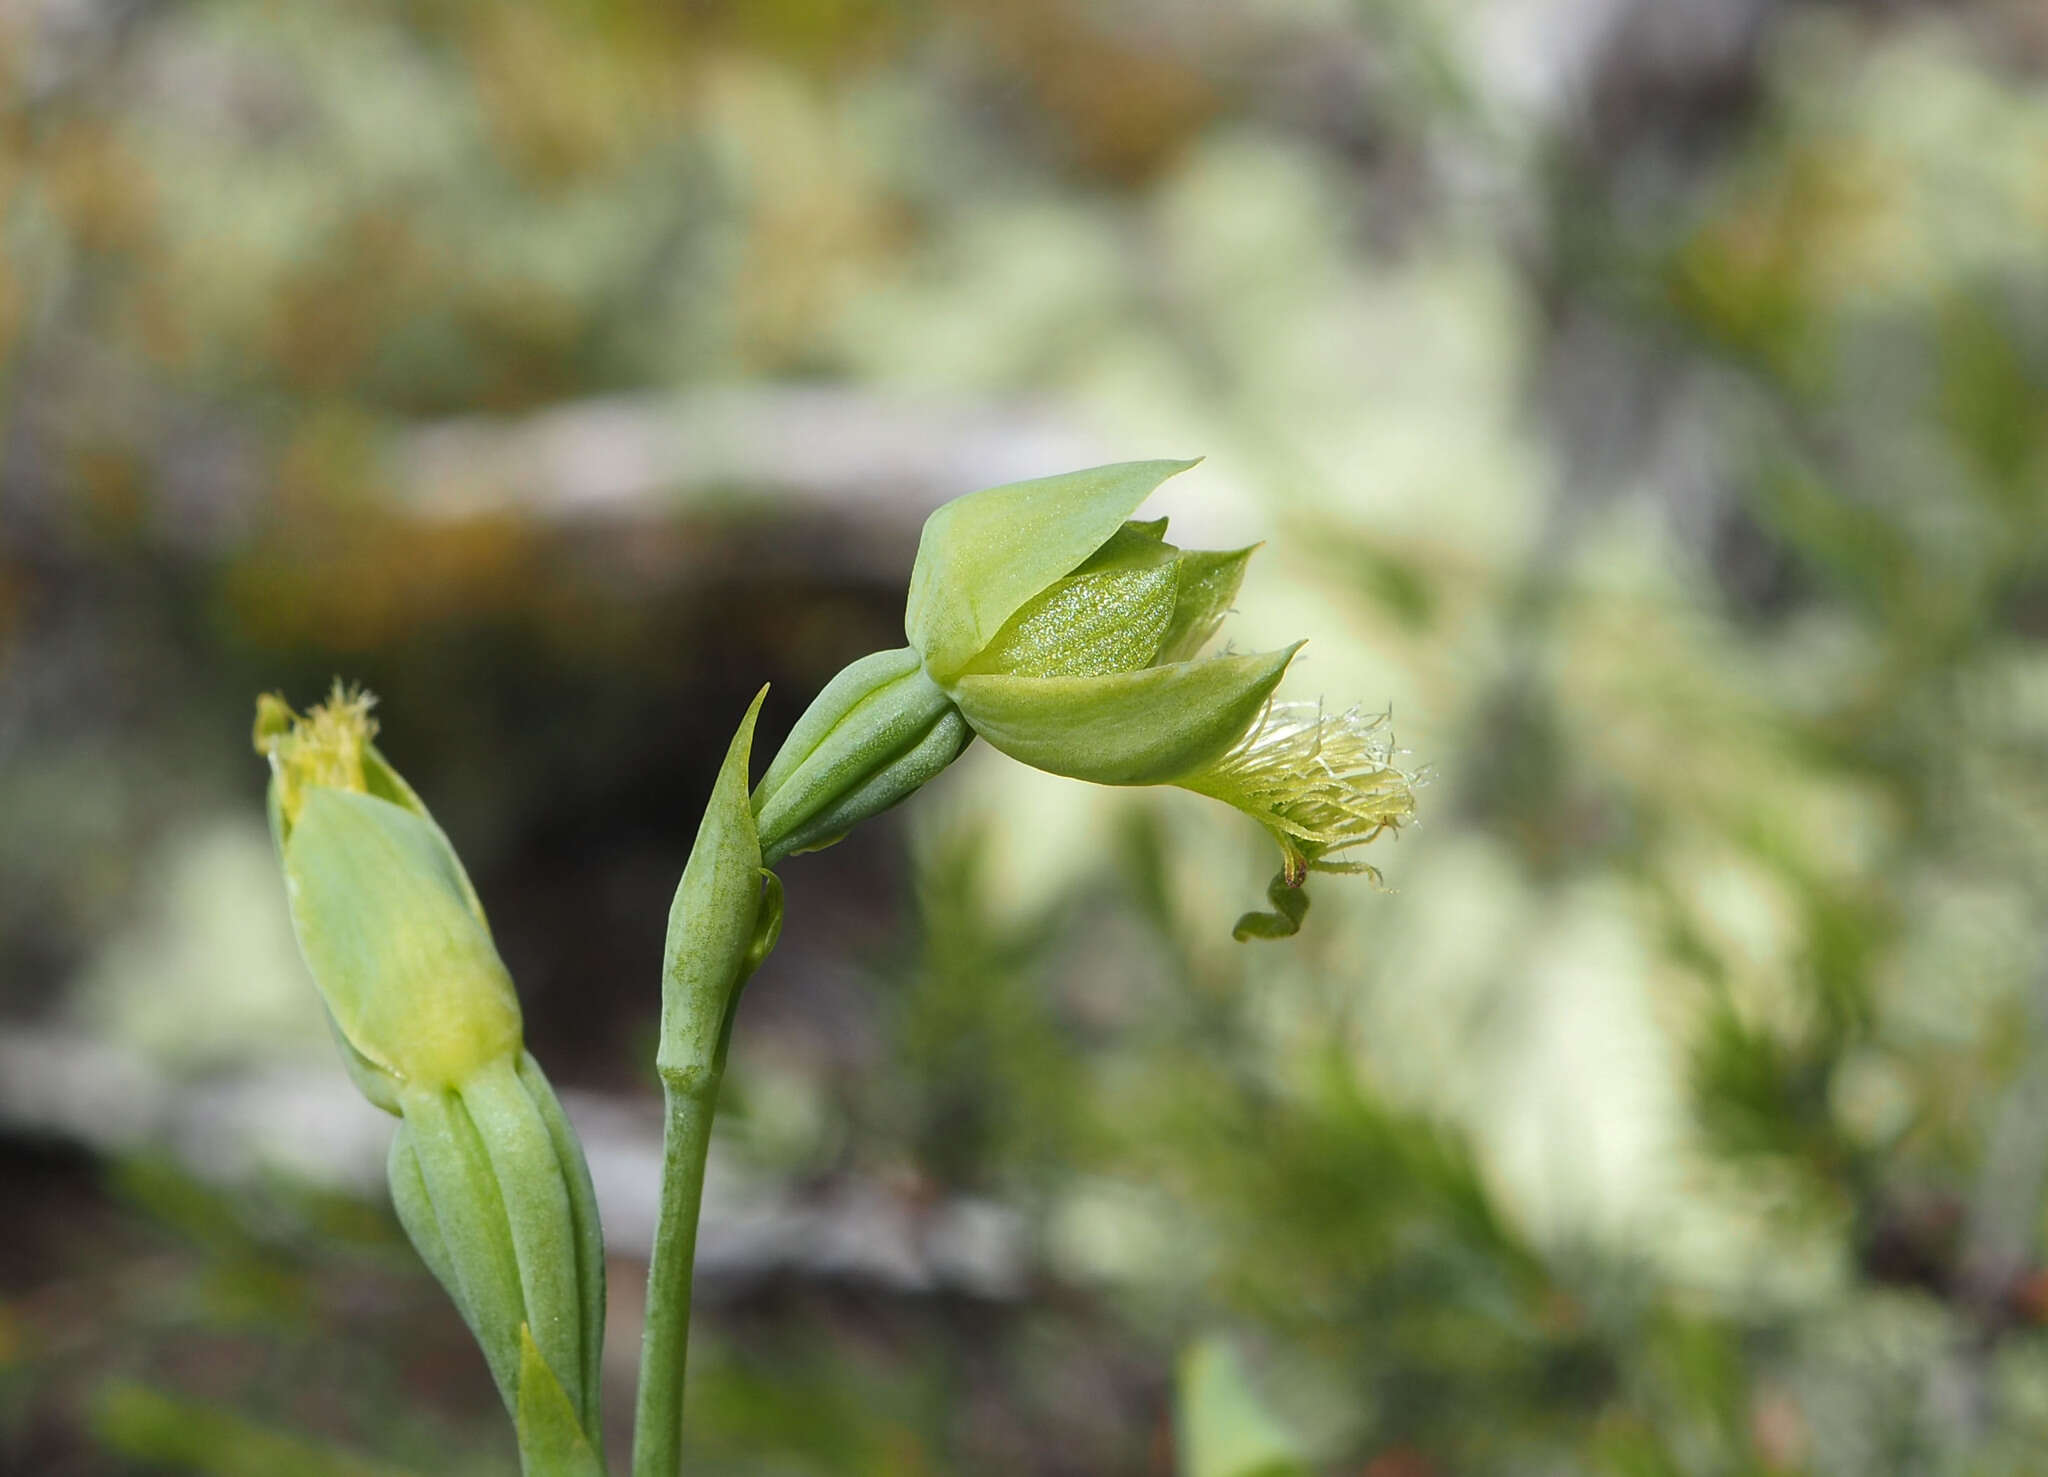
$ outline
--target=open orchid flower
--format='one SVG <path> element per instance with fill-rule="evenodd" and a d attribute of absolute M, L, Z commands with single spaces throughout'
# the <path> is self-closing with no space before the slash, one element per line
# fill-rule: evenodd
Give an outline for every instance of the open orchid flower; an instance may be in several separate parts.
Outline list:
<path fill-rule="evenodd" d="M 1155 461 L 1120 464 L 989 489 L 950 501 L 928 519 L 911 577 L 905 624 L 908 647 L 863 658 L 833 681 L 797 726 L 753 794 L 764 861 L 831 843 L 857 821 L 898 801 L 949 764 L 975 735 L 1033 768 L 1105 785 L 1172 784 L 1223 800 L 1259 820 L 1282 848 L 1282 870 L 1269 894 L 1278 912 L 1240 919 L 1238 937 L 1282 937 L 1295 932 L 1307 903 L 1298 890 L 1309 871 L 1376 872 L 1340 855 L 1398 827 L 1413 813 L 1412 790 L 1379 721 L 1272 696 L 1300 644 L 1269 652 L 1202 655 L 1236 596 L 1251 550 L 1187 551 L 1165 542 L 1166 520 L 1129 520 L 1156 487 L 1192 462 Z"/>

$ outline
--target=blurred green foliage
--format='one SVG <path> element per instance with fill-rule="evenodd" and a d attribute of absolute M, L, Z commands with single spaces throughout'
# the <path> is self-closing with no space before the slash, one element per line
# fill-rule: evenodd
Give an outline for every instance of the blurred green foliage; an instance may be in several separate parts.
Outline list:
<path fill-rule="evenodd" d="M 1013 1216 L 1026 1255 L 1015 1283 L 905 1291 L 798 1266 L 706 1302 L 691 1396 L 697 1459 L 730 1473 L 1208 1473 L 1172 1433 L 1246 1419 L 1325 1473 L 2021 1477 L 2048 1453 L 2048 33 L 2027 3 L 1903 6 L 922 3 L 24 3 L 0 12 L 0 977 L 8 1022 L 58 1020 L 193 1075 L 319 1038 L 287 981 L 243 734 L 253 690 L 313 696 L 337 669 L 384 692 L 390 744 L 470 859 L 533 1022 L 593 1088 L 644 1091 L 662 913 L 725 734 L 761 679 L 780 723 L 847 657 L 891 644 L 915 519 L 958 486 L 903 479 L 903 507 L 774 473 L 585 503 L 572 457 L 552 498 L 500 486 L 494 461 L 450 512 L 417 438 L 587 403 L 632 412 L 589 446 L 613 452 L 676 394 L 843 391 L 854 410 L 802 439 L 824 465 L 886 451 L 895 409 L 1052 416 L 1113 458 L 1209 453 L 1175 519 L 1200 543 L 1267 541 L 1234 624 L 1246 649 L 1316 633 L 1292 695 L 1382 703 L 1431 781 L 1416 830 L 1380 857 L 1394 892 L 1324 888 L 1300 938 L 1265 947 L 1226 938 L 1269 861 L 1222 806 L 1058 784 L 974 751 L 907 816 L 789 868 L 791 935 L 751 990 L 734 1050 L 726 1153 L 798 1192 L 859 1179 L 919 1218 L 959 1200 Z M 60 1473 L 275 1464 L 300 1429 L 407 1470 L 494 1471 L 510 1456 L 458 1327 L 387 1225 L 268 1184 L 219 1193 L 149 1167 L 107 1181 L 11 1146 L 0 1267 L 0 1464 Z M 953 463 L 985 481 L 1054 470 L 962 434 Z M 1233 1375 L 1173 1381 L 1185 1352 L 1225 1348 Z"/>

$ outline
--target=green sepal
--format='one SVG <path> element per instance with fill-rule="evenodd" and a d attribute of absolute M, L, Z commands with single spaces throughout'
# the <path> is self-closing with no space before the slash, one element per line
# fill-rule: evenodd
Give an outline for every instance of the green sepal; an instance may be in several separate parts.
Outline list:
<path fill-rule="evenodd" d="M 749 794 L 748 773 L 752 736 L 766 690 L 765 686 L 747 709 L 716 779 L 689 859 L 671 905 L 662 976 L 662 1010 L 656 1063 L 666 1085 L 688 1093 L 703 1091 L 717 1079 L 731 1010 L 755 945 L 763 889 L 761 846 Z"/>
<path fill-rule="evenodd" d="M 576 1407 L 538 1347 L 530 1329 L 522 1323 L 518 1332 L 518 1397 L 514 1415 L 524 1477 L 605 1477 L 605 1466 L 579 1420 Z"/>
<path fill-rule="evenodd" d="M 1274 912 L 1249 911 L 1239 918 L 1233 928 L 1233 938 L 1240 942 L 1256 939 L 1272 940 L 1292 937 L 1298 933 L 1309 907 L 1310 899 L 1298 882 L 1291 882 L 1283 871 L 1272 879 L 1266 891 Z"/>
<path fill-rule="evenodd" d="M 282 848 L 291 914 L 300 948 L 339 1033 L 366 1064 L 405 1083 L 446 1086 L 459 1083 L 480 1066 L 519 1050 L 521 1019 L 517 999 L 460 863 L 438 827 L 427 817 L 379 796 L 316 785 L 306 787 Z"/>
<path fill-rule="evenodd" d="M 1176 604 L 1155 659 L 1159 664 L 1183 661 L 1199 656 L 1234 603 L 1248 562 L 1257 545 L 1234 551 L 1181 550 L 1177 557 Z"/>
<path fill-rule="evenodd" d="M 1237 741 L 1257 718 L 1300 643 L 1275 652 L 1215 657 L 1096 677 L 1040 678 L 991 675 L 961 677 L 952 690 L 952 697 L 977 733 L 997 748 L 1026 764 L 1052 773 L 1103 784 L 1138 785 L 1171 782 L 1210 763 Z"/>
<path fill-rule="evenodd" d="M 1106 554 L 1113 556 L 1116 551 L 1130 541 L 1143 540 L 1155 543 L 1162 542 L 1169 524 L 1169 518 L 1162 516 L 1154 519 L 1125 521 L 1118 530 L 1082 568 L 1087 568 Z"/>
<path fill-rule="evenodd" d="M 1085 560 L 1071 572 L 1077 574 L 1090 572 L 1139 557 L 1150 556 L 1155 559 L 1170 558 L 1176 551 L 1173 546 L 1164 544 L 1164 537 L 1169 521 L 1165 516 L 1150 520 L 1127 520 Z"/>
<path fill-rule="evenodd" d="M 1126 518 L 1166 479 L 1196 464 L 1192 461 L 1147 461 L 1116 464 L 988 489 L 953 500 L 933 513 L 924 527 L 911 577 L 905 617 L 905 634 L 935 681 L 945 685 L 960 673 L 1030 598 L 1072 571 L 1116 534 Z"/>

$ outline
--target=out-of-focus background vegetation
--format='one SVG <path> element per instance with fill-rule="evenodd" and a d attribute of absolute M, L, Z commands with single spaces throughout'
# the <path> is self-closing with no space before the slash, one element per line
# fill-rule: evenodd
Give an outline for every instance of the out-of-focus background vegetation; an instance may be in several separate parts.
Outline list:
<path fill-rule="evenodd" d="M 2030 1474 L 2048 1456 L 2048 11 L 2036 0 L 1799 4 L 1765 0 L 544 0 L 540 3 L 8 0 L 0 24 L 0 1470 L 25 1473 L 504 1472 L 512 1451 L 479 1357 L 396 1231 L 380 1189 L 386 1122 L 352 1096 L 290 942 L 246 732 L 259 689 L 310 702 L 339 674 L 383 695 L 384 741 L 468 858 L 528 1007 L 530 1037 L 584 1126 L 613 1237 L 613 1422 L 627 1415 L 655 1164 L 650 1040 L 663 916 L 717 758 L 752 689 L 772 680 L 763 750 L 845 660 L 895 643 L 915 531 L 930 506 L 973 487 L 1115 459 L 1207 454 L 1155 502 L 1187 543 L 1264 542 L 1231 627 L 1243 647 L 1313 636 L 1289 693 L 1382 707 L 1429 782 L 1414 829 L 1376 849 L 1393 891 L 1329 880 L 1291 944 L 1231 943 L 1274 863 L 1257 829 L 1206 800 L 1048 781 L 978 748 L 902 812 L 787 868 L 790 931 L 745 1001 L 713 1170 L 690 1408 L 700 1470 L 741 1474 L 1229 1474 L 1181 1431 L 1231 1424 L 1279 1470 L 1337 1474 Z"/>

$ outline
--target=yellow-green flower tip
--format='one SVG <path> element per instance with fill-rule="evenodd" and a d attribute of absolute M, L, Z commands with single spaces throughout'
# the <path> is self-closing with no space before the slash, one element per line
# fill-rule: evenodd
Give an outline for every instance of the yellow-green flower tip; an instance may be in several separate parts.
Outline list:
<path fill-rule="evenodd" d="M 254 747 L 259 756 L 269 757 L 276 746 L 288 736 L 297 719 L 281 694 L 267 693 L 259 696 L 252 737 Z"/>
<path fill-rule="evenodd" d="M 302 717 L 295 715 L 279 694 L 266 694 L 259 698 L 254 736 L 257 750 L 270 760 L 279 793 L 279 809 L 287 827 L 295 822 L 306 786 L 319 785 L 365 793 L 366 789 L 365 758 L 378 727 L 371 713 L 376 700 L 364 690 L 346 687 L 337 679 L 327 700 Z"/>

